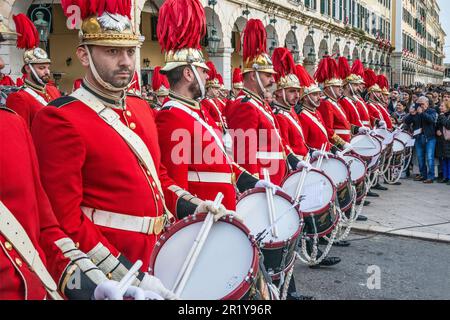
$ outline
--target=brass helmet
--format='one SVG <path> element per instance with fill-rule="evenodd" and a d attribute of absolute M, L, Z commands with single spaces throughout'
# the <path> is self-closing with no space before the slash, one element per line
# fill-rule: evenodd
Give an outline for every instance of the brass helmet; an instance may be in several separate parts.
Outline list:
<path fill-rule="evenodd" d="M 275 73 L 274 77 L 277 85 L 277 90 L 285 89 L 290 88 L 301 89 L 300 82 L 296 74 L 295 63 L 292 55 L 290 51 L 286 48 L 281 47 L 275 49 L 272 58 Z"/>

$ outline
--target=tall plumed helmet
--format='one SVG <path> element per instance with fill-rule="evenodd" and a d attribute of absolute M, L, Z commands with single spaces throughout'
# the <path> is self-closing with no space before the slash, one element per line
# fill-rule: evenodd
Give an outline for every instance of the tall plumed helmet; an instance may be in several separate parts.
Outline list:
<path fill-rule="evenodd" d="M 298 78 L 296 75 L 296 68 L 294 60 L 292 55 L 290 51 L 286 48 L 275 48 L 272 58 L 273 65 L 275 73 L 274 76 L 277 86 L 277 90 L 289 88 L 295 88 L 300 89 L 300 83 Z"/>
<path fill-rule="evenodd" d="M 383 93 L 383 94 L 388 95 L 389 93 L 389 82 L 386 76 L 381 74 L 377 76 L 377 82 L 379 86 Z"/>
<path fill-rule="evenodd" d="M 24 65 L 29 64 L 52 63 L 48 56 L 47 52 L 39 47 L 40 40 L 38 31 L 32 21 L 25 15 L 25 14 L 21 13 L 13 16 L 14 24 L 15 22 L 16 31 L 17 35 L 18 33 L 16 47 L 20 49 L 25 49 L 23 56 L 23 61 Z"/>
<path fill-rule="evenodd" d="M 234 90 L 235 89 L 243 89 L 243 79 L 242 72 L 240 68 L 234 68 L 233 73 L 232 81 Z"/>
<path fill-rule="evenodd" d="M 364 72 L 364 79 L 367 89 L 369 93 L 376 92 L 382 92 L 382 91 L 378 84 L 378 78 L 376 74 L 373 70 L 369 69 L 366 69 Z"/>
<path fill-rule="evenodd" d="M 217 73 L 217 77 L 219 84 L 219 89 L 224 90 L 225 88 L 223 79 L 222 75 L 218 72 Z"/>
<path fill-rule="evenodd" d="M 363 64 L 360 59 L 356 59 L 353 63 L 352 65 L 351 72 L 351 77 L 352 75 L 355 80 L 354 79 L 353 83 L 360 84 L 364 84 L 364 74 L 365 72 Z"/>
<path fill-rule="evenodd" d="M 166 76 L 160 73 L 161 68 L 162 67 L 158 66 L 154 68 L 152 80 L 152 88 L 155 93 L 158 97 L 168 96 L 169 94 L 170 86 L 168 80 Z"/>
<path fill-rule="evenodd" d="M 244 33 L 243 42 L 243 62 L 244 66 L 243 73 L 255 71 L 270 73 L 274 74 L 272 61 L 267 53 L 267 34 L 262 21 L 258 19 L 249 19 L 243 32 Z"/>
<path fill-rule="evenodd" d="M 218 73 L 214 64 L 212 61 L 207 61 L 206 64 L 209 70 L 208 71 L 208 79 L 206 82 L 206 88 L 220 88 L 219 78 L 218 77 Z"/>
<path fill-rule="evenodd" d="M 297 66 L 296 64 L 296 73 L 297 77 L 299 80 L 302 91 L 301 95 L 301 99 L 308 95 L 312 93 L 321 92 L 321 90 L 317 84 L 311 76 L 307 71 L 302 65 L 298 64 Z"/>
<path fill-rule="evenodd" d="M 321 60 L 315 73 L 314 77 L 318 83 L 323 83 L 324 87 L 333 86 L 342 86 L 343 83 L 338 74 L 338 65 L 335 59 L 329 55 L 325 55 Z"/>
<path fill-rule="evenodd" d="M 80 10 L 82 22 L 81 28 L 79 34 L 80 45 L 94 45 L 101 46 L 128 47 L 139 46 L 141 42 L 138 35 L 131 22 L 131 0 L 61 0 L 61 5 L 65 15 L 69 18 L 73 16 L 72 6 L 77 6 Z"/>
<path fill-rule="evenodd" d="M 199 0 L 166 0 L 160 8 L 157 29 L 158 40 L 162 50 L 165 52 L 165 65 L 160 71 L 164 73 L 184 65 L 191 65 L 203 68 L 208 69 L 201 50 L 200 42 L 206 33 L 206 19 L 204 9 Z"/>

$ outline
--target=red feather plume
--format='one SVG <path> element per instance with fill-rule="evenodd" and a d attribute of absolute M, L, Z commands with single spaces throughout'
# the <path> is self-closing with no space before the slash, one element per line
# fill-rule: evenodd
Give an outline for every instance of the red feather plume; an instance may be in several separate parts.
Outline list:
<path fill-rule="evenodd" d="M 224 84 L 223 78 L 221 74 L 219 73 L 217 73 L 217 78 L 220 85 L 223 86 Z"/>
<path fill-rule="evenodd" d="M 233 71 L 233 83 L 242 83 L 243 81 L 243 77 L 242 72 L 240 68 L 235 68 Z"/>
<path fill-rule="evenodd" d="M 206 19 L 204 9 L 199 0 L 166 0 L 160 9 L 157 30 L 158 40 L 163 51 L 177 51 L 181 49 L 188 48 L 201 49 L 200 40 L 206 35 Z"/>
<path fill-rule="evenodd" d="M 261 20 L 257 19 L 250 19 L 247 23 L 244 30 L 243 45 L 243 60 L 252 59 L 262 54 L 267 53 L 267 34 L 263 24 Z"/>
<path fill-rule="evenodd" d="M 325 56 L 320 62 L 318 67 L 315 73 L 314 77 L 318 83 L 323 83 L 334 78 L 338 78 L 338 67 L 336 62 L 335 59 L 329 56 Z"/>
<path fill-rule="evenodd" d="M 377 76 L 374 71 L 370 69 L 366 69 L 364 72 L 364 81 L 366 85 L 367 88 L 369 88 L 377 84 Z"/>
<path fill-rule="evenodd" d="M 72 14 L 72 11 L 67 12 L 68 7 L 72 5 L 76 6 L 80 8 L 81 18 L 84 19 L 90 16 L 101 16 L 105 12 L 112 14 L 117 14 L 128 17 L 131 20 L 131 0 L 66 0 L 61 0 L 61 5 L 63 9 L 64 14 L 67 16 Z"/>
<path fill-rule="evenodd" d="M 338 60 L 338 76 L 343 80 L 347 78 L 350 74 L 350 67 L 347 58 L 341 56 Z"/>
<path fill-rule="evenodd" d="M 363 64 L 362 63 L 360 59 L 356 59 L 353 64 L 351 70 L 351 74 L 353 74 L 357 75 L 361 77 L 364 77 L 364 73 L 365 73 Z"/>
<path fill-rule="evenodd" d="M 161 68 L 162 67 L 158 66 L 154 68 L 154 70 L 152 80 L 152 87 L 154 91 L 157 91 L 158 90 L 163 86 L 168 89 L 170 88 L 170 86 L 168 80 L 166 76 L 160 73 Z"/>
<path fill-rule="evenodd" d="M 16 32 L 18 33 L 17 44 L 18 49 L 32 49 L 39 46 L 40 39 L 39 38 L 39 34 L 35 26 L 31 20 L 30 20 L 25 14 L 21 13 L 12 17 L 16 27 Z"/>
<path fill-rule="evenodd" d="M 295 74 L 295 63 L 293 57 L 291 53 L 287 48 L 280 47 L 275 49 L 272 58 L 273 66 L 275 72 L 277 72 L 274 76 L 277 83 L 281 77 L 284 77 L 290 74 Z"/>
<path fill-rule="evenodd" d="M 208 67 L 209 68 L 208 73 L 208 80 L 211 81 L 218 78 L 217 77 L 218 73 L 214 64 L 212 61 L 207 61 L 206 64 Z"/>
<path fill-rule="evenodd" d="M 381 89 L 385 89 L 389 90 L 389 82 L 385 75 L 378 75 L 377 80 L 377 82 Z"/>
<path fill-rule="evenodd" d="M 296 64 L 296 74 L 300 82 L 300 85 L 303 87 L 309 87 L 315 83 L 314 79 L 311 76 L 307 71 L 302 65 L 298 64 L 297 66 Z"/>

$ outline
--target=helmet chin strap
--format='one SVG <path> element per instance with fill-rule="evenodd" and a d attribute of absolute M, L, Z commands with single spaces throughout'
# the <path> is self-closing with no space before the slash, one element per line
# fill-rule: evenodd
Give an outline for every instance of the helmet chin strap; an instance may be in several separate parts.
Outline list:
<path fill-rule="evenodd" d="M 265 91 L 266 91 L 261 81 L 259 74 L 259 72 L 255 70 L 256 77 L 258 85 L 262 93 L 263 95 Z M 283 91 L 284 93 L 284 90 Z"/>
<path fill-rule="evenodd" d="M 29 67 L 32 73 L 33 80 L 37 82 L 39 84 L 43 86 L 47 85 L 46 84 L 37 74 L 33 66 L 31 65 L 33 64 L 28 64 Z"/>
<path fill-rule="evenodd" d="M 354 90 L 352 85 L 350 83 L 349 86 L 351 92 L 354 97 L 356 94 Z"/>
<path fill-rule="evenodd" d="M 126 86 L 118 88 L 106 82 L 102 79 L 98 73 L 94 63 L 89 49 L 87 45 L 84 46 L 88 54 L 89 63 L 90 69 L 96 81 L 105 89 L 112 92 L 121 92 L 126 91 L 129 86 L 131 83 L 131 79 L 130 77 L 130 81 Z"/>
<path fill-rule="evenodd" d="M 290 105 L 287 101 L 286 98 L 285 89 L 282 89 L 283 101 L 284 102 L 286 106 L 290 107 Z"/>
<path fill-rule="evenodd" d="M 201 80 L 197 70 L 195 66 L 191 64 L 190 65 L 192 70 L 199 85 L 201 93 L 201 97 L 198 99 L 200 100 L 204 99 L 206 92 L 205 86 Z"/>
<path fill-rule="evenodd" d="M 336 100 L 337 102 L 338 98 L 335 92 L 333 87 L 331 86 L 330 85 L 330 89 L 335 100 Z"/>
<path fill-rule="evenodd" d="M 316 104 L 311 98 L 309 94 L 307 97 L 312 105 L 313 106 L 316 108 L 318 108 L 320 106 L 320 102 L 316 102 Z"/>

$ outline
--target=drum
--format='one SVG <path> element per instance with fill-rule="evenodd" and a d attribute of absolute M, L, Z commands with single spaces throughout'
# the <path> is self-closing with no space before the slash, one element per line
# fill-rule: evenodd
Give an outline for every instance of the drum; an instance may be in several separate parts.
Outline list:
<path fill-rule="evenodd" d="M 299 237 L 303 227 L 303 220 L 302 215 L 292 201 L 290 196 L 278 190 L 273 196 L 275 209 L 274 216 L 274 221 L 276 221 L 277 237 L 273 235 L 270 228 L 270 221 L 265 188 L 256 188 L 243 193 L 239 199 L 236 206 L 236 212 L 244 220 L 244 224 L 249 228 L 250 234 L 256 238 L 262 231 L 268 231 L 261 244 L 261 250 L 264 257 L 264 264 L 265 268 L 274 281 L 279 279 L 282 271 L 287 272 L 294 260 L 295 251 Z"/>
<path fill-rule="evenodd" d="M 353 198 L 352 200 L 351 184 L 349 167 L 344 160 L 338 157 L 333 155 L 329 155 L 328 159 L 324 157 L 320 168 L 317 168 L 317 163 L 318 159 L 312 159 L 311 164 L 316 168 L 323 171 L 328 177 L 330 177 L 336 188 L 337 192 L 338 200 L 341 210 L 344 212 L 351 208 Z"/>
<path fill-rule="evenodd" d="M 354 136 L 351 140 L 350 144 L 352 145 L 354 153 L 369 164 L 369 167 L 371 167 L 370 164 L 375 165 L 377 161 L 373 160 L 380 156 L 382 151 L 382 146 L 381 142 L 377 139 L 369 135 L 364 135 L 360 134 Z"/>
<path fill-rule="evenodd" d="M 407 148 L 411 148 L 413 147 L 412 143 L 414 138 L 413 137 L 411 134 L 405 131 L 400 131 L 395 134 L 395 138 L 401 141 Z M 410 145 L 412 146 L 409 146 Z"/>
<path fill-rule="evenodd" d="M 353 155 L 344 155 L 343 157 L 350 169 L 351 180 L 355 186 L 356 192 L 356 201 L 360 202 L 365 195 L 366 188 L 366 184 L 367 166 L 365 162 L 357 156 Z"/>
<path fill-rule="evenodd" d="M 334 205 L 336 198 L 336 189 L 331 179 L 324 173 L 316 169 L 311 169 L 306 175 L 304 187 L 301 193 L 303 199 L 300 203 L 300 212 L 302 212 L 305 224 L 304 231 L 308 237 L 313 237 L 316 233 L 320 237 L 330 234 L 339 221 L 339 216 L 334 209 Z M 281 186 L 284 191 L 291 197 L 294 198 L 302 174 L 302 170 L 297 170 L 286 177 Z"/>
<path fill-rule="evenodd" d="M 392 152 L 392 159 L 390 165 L 392 167 L 399 167 L 403 166 L 403 162 L 402 159 L 404 159 L 405 151 L 405 146 L 403 142 L 396 138 L 395 138 L 393 143 Z"/>
<path fill-rule="evenodd" d="M 257 245 L 246 226 L 230 216 L 226 216 L 214 224 L 200 253 L 184 289 L 180 295 L 180 299 L 186 300 L 229 299 L 234 300 L 245 299 L 256 299 L 261 295 L 267 295 L 267 293 L 260 293 L 259 289 L 263 283 L 259 269 L 259 251 Z M 172 289 L 187 256 L 190 251 L 207 215 L 203 214 L 196 214 L 179 221 L 170 227 L 160 238 L 156 244 L 150 259 L 149 273 L 158 277 L 167 288 Z"/>

